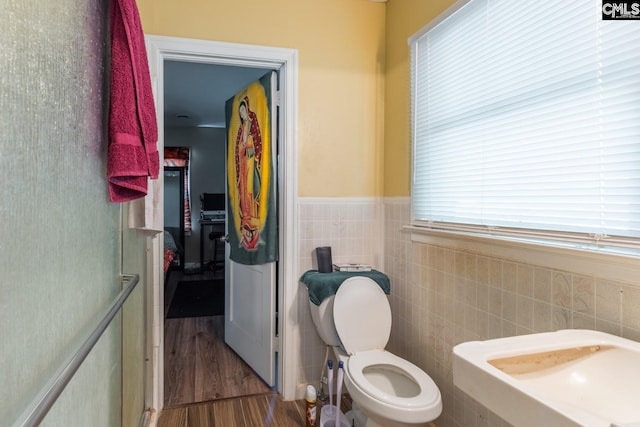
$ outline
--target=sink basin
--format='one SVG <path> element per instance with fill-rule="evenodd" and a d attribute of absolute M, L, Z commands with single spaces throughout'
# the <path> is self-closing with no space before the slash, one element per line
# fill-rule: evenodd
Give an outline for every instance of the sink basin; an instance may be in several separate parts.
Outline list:
<path fill-rule="evenodd" d="M 456 345 L 453 350 L 453 380 L 455 385 L 482 404 L 515 426 L 530 427 L 549 426 L 640 427 L 640 343 L 602 332 L 572 329 L 553 332 L 525 335 L 482 341 L 467 342 Z"/>

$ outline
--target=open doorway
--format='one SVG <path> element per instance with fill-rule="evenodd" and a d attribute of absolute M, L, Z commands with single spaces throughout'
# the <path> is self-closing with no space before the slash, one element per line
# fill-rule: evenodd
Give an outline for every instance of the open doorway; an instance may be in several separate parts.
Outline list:
<path fill-rule="evenodd" d="M 297 375 L 299 363 L 295 333 L 295 303 L 297 284 L 297 243 L 294 237 L 298 227 L 297 223 L 295 163 L 295 146 L 294 142 L 297 105 L 297 54 L 295 50 L 202 41 L 154 36 L 147 36 L 147 42 L 151 72 L 154 79 L 157 109 L 164 112 L 164 63 L 168 60 L 243 67 L 280 70 L 279 78 L 281 107 L 280 137 L 278 157 L 279 171 L 278 176 L 280 223 L 280 261 L 277 272 L 278 304 L 280 308 L 277 346 L 278 355 L 277 360 L 278 384 L 277 391 L 287 400 L 297 398 Z M 149 307 L 153 307 L 149 321 L 149 328 L 154 338 L 149 344 L 149 376 L 151 380 L 149 384 L 148 405 L 152 408 L 162 409 L 164 400 L 164 307 L 163 276 L 158 264 L 162 251 L 162 239 L 154 239 L 149 259 L 150 268 L 153 272 L 153 283 L 149 290 Z M 164 121 L 162 115 L 159 120 L 161 130 L 158 145 L 164 145 Z M 284 369 L 285 363 L 289 369 Z"/>
<path fill-rule="evenodd" d="M 224 105 L 226 100 L 271 70 L 183 61 L 164 61 L 164 137 L 165 171 L 173 169 L 173 154 L 177 149 L 188 154 L 178 157 L 188 171 L 179 197 L 184 198 L 181 217 L 191 217 L 190 228 L 181 227 L 183 268 L 169 270 L 164 283 L 165 313 L 164 350 L 165 366 L 164 406 L 170 407 L 271 392 L 271 385 L 264 382 L 256 373 L 250 361 L 246 361 L 226 344 L 229 337 L 225 336 L 225 297 L 228 287 L 229 275 L 224 272 L 227 264 L 224 237 L 227 227 L 225 203 L 226 199 L 227 156 L 225 148 L 227 130 L 225 126 Z M 165 207 L 176 205 L 166 201 L 173 193 L 174 183 L 165 179 L 164 187 Z M 165 230 L 175 230 L 172 211 L 165 209 Z"/>

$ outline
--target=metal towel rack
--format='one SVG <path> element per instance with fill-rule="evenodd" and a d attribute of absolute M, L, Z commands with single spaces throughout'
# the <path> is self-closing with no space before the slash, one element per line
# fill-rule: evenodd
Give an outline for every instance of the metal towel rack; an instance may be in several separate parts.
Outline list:
<path fill-rule="evenodd" d="M 40 392 L 37 397 L 14 424 L 14 427 L 34 427 L 38 426 L 47 414 L 64 389 L 95 345 L 133 290 L 139 282 L 139 274 L 134 275 L 121 275 L 122 279 L 128 280 L 128 286 L 120 292 L 118 296 L 111 305 L 103 318 L 98 324 L 91 334 L 87 338 L 78 348 L 68 361 L 54 376 L 51 380 Z"/>

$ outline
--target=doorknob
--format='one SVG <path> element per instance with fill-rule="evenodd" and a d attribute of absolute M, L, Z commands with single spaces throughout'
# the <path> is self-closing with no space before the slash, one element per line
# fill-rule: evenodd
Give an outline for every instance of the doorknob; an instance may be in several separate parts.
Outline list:
<path fill-rule="evenodd" d="M 229 235 L 227 233 L 226 235 L 222 235 L 224 236 L 219 237 L 219 241 L 223 242 L 224 243 L 228 243 L 229 239 Z"/>

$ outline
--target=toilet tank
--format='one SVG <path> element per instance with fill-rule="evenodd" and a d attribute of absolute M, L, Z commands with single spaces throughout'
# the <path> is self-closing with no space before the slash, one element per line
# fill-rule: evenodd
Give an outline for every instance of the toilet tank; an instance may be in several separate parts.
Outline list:
<path fill-rule="evenodd" d="M 319 306 L 310 301 L 310 307 L 311 317 L 317 332 L 325 344 L 335 347 L 340 345 L 340 340 L 337 334 L 333 318 L 333 307 L 335 296 L 334 294 L 324 300 Z"/>

